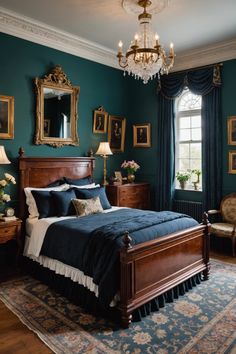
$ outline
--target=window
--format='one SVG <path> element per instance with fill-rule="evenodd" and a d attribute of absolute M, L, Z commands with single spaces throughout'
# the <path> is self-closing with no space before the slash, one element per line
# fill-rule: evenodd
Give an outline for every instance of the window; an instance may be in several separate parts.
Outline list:
<path fill-rule="evenodd" d="M 189 89 L 185 89 L 181 95 L 176 101 L 177 120 L 176 121 L 176 172 L 185 173 L 189 172 L 191 176 L 187 183 L 186 189 L 197 189 L 198 185 L 194 184 L 198 179 L 197 174 L 190 171 L 197 170 L 202 171 L 202 145 L 201 122 L 201 104 L 202 102 L 201 97 L 190 92 Z M 176 188 L 179 188 L 179 183 L 176 179 Z M 199 183 L 201 186 L 201 177 Z"/>

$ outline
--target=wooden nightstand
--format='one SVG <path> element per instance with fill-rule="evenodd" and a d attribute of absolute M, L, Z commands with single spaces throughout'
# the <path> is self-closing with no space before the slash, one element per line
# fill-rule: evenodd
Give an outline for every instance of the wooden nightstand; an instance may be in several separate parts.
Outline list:
<path fill-rule="evenodd" d="M 0 221 L 0 244 L 3 244 L 11 240 L 15 239 L 17 243 L 17 248 L 16 263 L 18 263 L 18 261 L 20 253 L 22 247 L 21 238 L 21 226 L 22 222 L 21 219 L 17 219 L 13 221 Z"/>
<path fill-rule="evenodd" d="M 147 183 L 129 183 L 131 184 L 115 185 L 110 185 L 106 186 L 106 192 L 109 202 L 114 206 L 119 206 L 135 208 L 140 209 L 150 209 L 150 185 Z"/>

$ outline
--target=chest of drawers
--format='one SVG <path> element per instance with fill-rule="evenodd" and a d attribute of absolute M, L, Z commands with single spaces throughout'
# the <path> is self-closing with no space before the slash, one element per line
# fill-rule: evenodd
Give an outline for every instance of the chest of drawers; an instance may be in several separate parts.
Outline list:
<path fill-rule="evenodd" d="M 131 184 L 115 185 L 110 185 L 106 186 L 106 192 L 109 202 L 114 206 L 127 207 L 141 209 L 150 209 L 150 185 L 147 183 L 129 183 Z"/>

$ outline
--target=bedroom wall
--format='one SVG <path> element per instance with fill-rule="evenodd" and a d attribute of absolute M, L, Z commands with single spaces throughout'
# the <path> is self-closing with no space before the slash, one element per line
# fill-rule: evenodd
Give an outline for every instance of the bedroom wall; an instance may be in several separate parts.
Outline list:
<path fill-rule="evenodd" d="M 95 153 L 100 141 L 107 141 L 107 134 L 93 134 L 92 130 L 93 118 L 93 111 L 102 105 L 109 114 L 126 117 L 127 121 L 127 131 L 129 131 L 129 113 L 128 104 L 129 86 L 132 80 L 128 78 L 124 79 L 121 71 L 68 54 L 4 34 L 0 32 L 0 46 L 1 50 L 0 61 L 0 95 L 13 96 L 15 100 L 14 129 L 14 140 L 0 139 L 0 145 L 4 145 L 8 156 L 12 163 L 11 165 L 0 166 L 0 180 L 4 172 L 13 173 L 17 178 L 17 162 L 18 150 L 20 146 L 24 147 L 27 156 L 86 156 L 91 147 Z M 53 67 L 57 64 L 61 65 L 73 85 L 80 86 L 80 92 L 78 110 L 78 132 L 81 144 L 77 147 L 69 146 L 55 148 L 44 145 L 35 145 L 34 140 L 36 116 L 35 112 L 36 98 L 34 81 L 35 77 L 43 77 Z M 117 153 L 108 159 L 108 168 L 111 172 L 117 169 L 127 154 Z M 95 177 L 97 181 L 101 180 L 103 168 L 103 160 L 97 155 Z M 17 199 L 17 186 L 11 188 L 11 193 L 14 199 Z M 127 147 L 129 147 L 129 137 L 127 133 L 126 138 Z"/>
<path fill-rule="evenodd" d="M 157 124 L 158 120 L 157 111 L 156 81 L 151 81 L 148 85 L 144 85 L 140 82 L 134 81 L 133 90 L 133 102 L 137 102 L 133 106 L 133 115 L 131 115 L 132 123 L 150 122 L 152 127 L 152 148 L 132 148 L 129 157 L 134 159 L 143 166 L 137 174 L 137 178 L 148 181 L 152 184 L 152 197 L 154 201 L 159 196 L 155 196 L 155 191 L 154 187 L 157 176 L 157 170 L 156 157 L 158 153 L 157 148 L 157 142 L 155 138 L 157 129 Z M 227 140 L 227 122 L 228 116 L 236 115 L 235 83 L 236 71 L 236 60 L 231 60 L 223 63 L 222 74 L 222 140 L 223 144 L 222 157 L 223 164 L 222 173 L 223 182 L 222 187 L 223 196 L 232 192 L 236 192 L 236 174 L 228 174 L 228 153 L 231 149 L 236 151 L 236 146 L 229 146 Z M 176 190 L 175 199 L 180 199 L 194 201 L 201 201 L 202 197 L 202 193 L 197 191 L 186 191 Z"/>
<path fill-rule="evenodd" d="M 141 167 L 137 174 L 137 181 L 148 181 L 151 185 L 153 206 L 155 201 L 155 185 L 157 174 L 156 156 L 158 155 L 156 136 L 158 118 L 157 111 L 156 79 L 145 85 L 141 82 L 127 76 L 124 78 L 121 71 L 68 54 L 14 37 L 0 33 L 0 45 L 1 49 L 0 62 L 1 73 L 0 86 L 0 95 L 15 96 L 15 136 L 13 140 L 0 140 L 0 144 L 5 146 L 8 157 L 12 161 L 11 165 L 0 166 L 0 179 L 5 171 L 9 172 L 17 176 L 17 159 L 19 146 L 23 146 L 27 155 L 44 156 L 86 156 L 91 147 L 95 152 L 100 141 L 107 140 L 106 135 L 92 133 L 93 110 L 103 105 L 109 114 L 127 117 L 127 122 L 125 148 L 125 153 L 117 153 L 108 158 L 108 174 L 112 175 L 115 170 L 120 170 L 120 164 L 125 159 L 135 159 Z M 60 64 L 74 85 L 80 86 L 80 93 L 78 111 L 79 115 L 78 128 L 80 143 L 79 147 L 65 147 L 56 149 L 45 145 L 38 146 L 34 144 L 35 120 L 35 94 L 34 81 L 35 77 L 43 77 L 55 64 Z M 235 191 L 236 181 L 236 175 L 228 175 L 228 151 L 236 149 L 236 147 L 228 146 L 227 141 L 227 116 L 236 114 L 236 105 L 234 85 L 234 79 L 236 75 L 236 59 L 224 63 L 222 75 L 223 84 L 222 91 L 222 112 L 223 168 L 222 172 L 223 180 L 223 195 Z M 152 144 L 151 148 L 132 148 L 132 125 L 138 123 L 146 123 L 151 122 L 151 138 Z M 201 200 L 201 192 L 176 191 L 177 199 Z M 101 180 L 103 172 L 103 160 L 97 156 L 95 177 L 97 181 Z M 12 203 L 13 207 L 17 200 L 17 185 L 11 191 L 15 200 Z"/>

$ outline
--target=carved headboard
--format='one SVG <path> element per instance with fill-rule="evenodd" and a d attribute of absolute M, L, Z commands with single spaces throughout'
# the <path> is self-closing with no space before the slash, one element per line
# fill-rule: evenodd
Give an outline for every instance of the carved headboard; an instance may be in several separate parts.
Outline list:
<path fill-rule="evenodd" d="M 49 184 L 63 177 L 74 178 L 82 178 L 88 176 L 88 175 L 93 176 L 93 172 L 95 167 L 95 158 L 91 157 L 27 157 L 20 151 L 19 164 L 20 192 L 19 200 L 20 199 L 19 217 L 24 220 L 27 215 L 27 209 L 25 201 L 24 187 L 45 187 Z"/>

